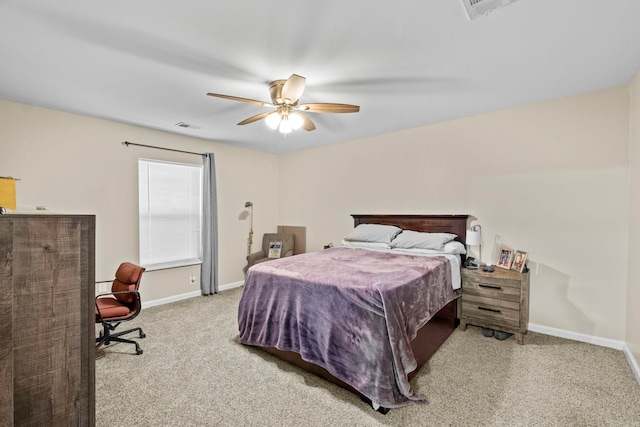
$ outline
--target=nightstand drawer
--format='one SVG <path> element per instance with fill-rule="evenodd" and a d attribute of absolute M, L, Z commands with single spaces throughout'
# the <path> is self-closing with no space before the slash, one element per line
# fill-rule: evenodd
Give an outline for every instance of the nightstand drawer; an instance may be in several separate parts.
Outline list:
<path fill-rule="evenodd" d="M 519 301 L 521 292 L 520 282 L 512 280 L 492 280 L 489 278 L 481 278 L 479 279 L 467 277 L 463 282 L 464 293 L 486 296 L 490 298 L 505 299 L 515 301 Z"/>
<path fill-rule="evenodd" d="M 493 298 L 480 295 L 475 295 L 466 293 L 462 295 L 462 301 L 467 303 L 476 304 L 508 309 L 512 310 L 517 312 L 520 311 L 520 306 L 519 301 L 500 300 Z"/>
<path fill-rule="evenodd" d="M 519 304 L 515 303 L 515 307 L 508 302 L 504 301 L 497 305 L 498 301 L 484 302 L 482 298 L 467 297 L 467 295 L 463 295 L 462 300 L 462 309 L 464 316 L 470 318 L 469 323 L 473 323 L 472 319 L 476 319 L 491 322 L 502 325 L 516 327 L 520 327 L 520 311 Z"/>

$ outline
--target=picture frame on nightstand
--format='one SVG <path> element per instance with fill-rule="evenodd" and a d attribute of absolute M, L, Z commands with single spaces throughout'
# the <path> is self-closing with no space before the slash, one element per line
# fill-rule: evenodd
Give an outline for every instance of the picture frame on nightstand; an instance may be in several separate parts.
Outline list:
<path fill-rule="evenodd" d="M 523 251 L 517 250 L 514 255 L 512 264 L 511 269 L 514 270 L 518 271 L 519 273 L 523 272 L 526 266 L 526 260 L 528 256 L 528 253 Z"/>
<path fill-rule="evenodd" d="M 513 261 L 514 255 L 514 250 L 507 248 L 501 248 L 500 250 L 498 259 L 496 265 L 499 267 L 506 269 L 510 269 Z"/>

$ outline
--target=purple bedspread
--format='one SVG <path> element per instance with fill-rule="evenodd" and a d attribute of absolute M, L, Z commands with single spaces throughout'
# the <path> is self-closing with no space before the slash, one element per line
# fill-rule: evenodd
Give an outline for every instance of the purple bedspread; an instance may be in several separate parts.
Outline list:
<path fill-rule="evenodd" d="M 320 366 L 373 401 L 387 408 L 395 408 L 414 402 L 426 402 L 426 398 L 412 392 L 407 375 L 418 366 L 409 345 L 419 329 L 444 306 L 456 297 L 451 284 L 450 264 L 445 257 L 425 257 L 393 254 L 348 248 L 333 248 L 324 251 L 283 258 L 255 265 L 249 269 L 239 307 L 238 317 L 240 341 L 246 345 L 273 347 L 298 353 L 305 360 Z"/>

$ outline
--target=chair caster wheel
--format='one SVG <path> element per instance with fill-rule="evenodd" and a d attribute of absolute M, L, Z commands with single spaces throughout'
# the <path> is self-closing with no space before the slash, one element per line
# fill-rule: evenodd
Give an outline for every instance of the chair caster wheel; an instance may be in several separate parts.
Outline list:
<path fill-rule="evenodd" d="M 136 349 L 136 354 L 139 355 L 143 354 L 143 350 L 142 349 L 138 349 L 137 351 Z"/>
<path fill-rule="evenodd" d="M 145 335 L 142 331 L 140 334 L 140 338 L 145 338 L 146 337 L 146 333 Z"/>

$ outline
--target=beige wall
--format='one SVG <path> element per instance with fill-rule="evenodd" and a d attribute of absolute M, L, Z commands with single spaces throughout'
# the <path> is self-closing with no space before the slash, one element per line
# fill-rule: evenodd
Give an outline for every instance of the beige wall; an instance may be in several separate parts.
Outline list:
<path fill-rule="evenodd" d="M 629 273 L 626 306 L 626 342 L 638 365 L 640 365 L 640 247 L 640 199 L 640 71 L 631 83 L 630 146 L 630 211 L 629 234 Z"/>
<path fill-rule="evenodd" d="M 502 245 L 529 252 L 531 272 L 531 323 L 616 340 L 624 340 L 629 206 L 628 199 L 629 88 L 624 86 L 335 145 L 281 156 L 280 171 L 280 222 L 307 225 L 307 251 L 317 250 L 330 241 L 336 244 L 352 228 L 351 213 L 460 213 L 473 215 L 483 230 L 482 260 L 495 261 L 497 249 Z"/>
<path fill-rule="evenodd" d="M 83 213 L 96 215 L 96 280 L 110 280 L 120 262 L 127 261 L 138 262 L 137 181 L 137 159 L 145 158 L 201 164 L 200 156 L 121 145 L 124 140 L 138 143 L 198 152 L 214 152 L 216 157 L 219 228 L 219 283 L 223 285 L 243 280 L 243 269 L 247 249 L 246 242 L 249 225 L 243 203 L 251 199 L 256 205 L 257 214 L 253 223 L 257 234 L 275 230 L 278 213 L 278 156 L 142 128 L 4 101 L 0 101 L 0 176 L 14 176 L 21 179 L 17 184 L 18 209 L 33 209 L 37 206 L 46 206 L 51 213 Z M 199 290 L 199 265 L 145 273 L 141 290 L 143 300 L 150 301 Z M 190 274 L 197 274 L 196 285 L 189 285 Z"/>
<path fill-rule="evenodd" d="M 503 245 L 529 252 L 531 270 L 531 323 L 616 340 L 627 340 L 637 356 L 640 341 L 637 330 L 638 271 L 628 260 L 627 253 L 638 254 L 639 246 L 628 242 L 630 190 L 638 186 L 637 172 L 629 187 L 629 153 L 633 164 L 638 164 L 638 107 L 630 125 L 628 86 L 624 86 L 286 155 L 276 156 L 163 132 L 8 102 L 0 100 L 0 175 L 18 176 L 18 205 L 26 209 L 45 204 L 52 212 L 97 214 L 96 280 L 109 279 L 120 261 L 138 259 L 137 224 L 137 159 L 141 157 L 199 163 L 199 157 L 121 145 L 122 140 L 200 152 L 216 152 L 219 205 L 220 284 L 242 281 L 248 222 L 243 202 L 250 200 L 255 203 L 256 250 L 263 232 L 275 231 L 276 224 L 307 225 L 307 251 L 319 250 L 331 240 L 335 245 L 352 228 L 350 213 L 469 213 L 483 228 L 482 260 L 494 261 L 497 248 Z M 143 299 L 154 300 L 198 290 L 198 285 L 189 285 L 187 277 L 200 271 L 196 266 L 147 273 L 143 287 Z M 635 78 L 631 99 L 637 107 L 639 78 Z M 630 210 L 637 215 L 639 209 L 637 196 Z M 638 234 L 638 228 L 631 225 L 631 233 Z M 633 143 L 629 152 L 630 129 Z"/>

